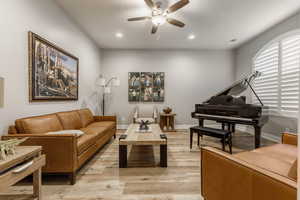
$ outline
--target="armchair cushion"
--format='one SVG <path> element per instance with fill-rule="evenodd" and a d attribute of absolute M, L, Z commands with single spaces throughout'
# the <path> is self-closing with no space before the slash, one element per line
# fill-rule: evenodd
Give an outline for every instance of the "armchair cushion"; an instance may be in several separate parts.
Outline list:
<path fill-rule="evenodd" d="M 297 134 L 289 133 L 283 133 L 282 136 L 282 143 L 284 144 L 288 144 L 297 146 L 298 141 L 297 136 Z"/>
<path fill-rule="evenodd" d="M 253 151 L 240 153 L 234 155 L 234 157 L 239 158 L 239 159 L 249 163 L 249 164 L 254 165 L 260 168 L 265 169 L 272 172 L 288 178 L 290 178 L 288 174 L 294 162 L 297 157 L 297 148 L 294 147 L 296 146 L 290 145 L 281 144 L 278 144 L 267 147 L 260 148 Z"/>
<path fill-rule="evenodd" d="M 93 122 L 94 122 L 94 118 L 92 112 L 88 109 L 80 109 L 82 110 L 78 110 L 78 112 L 80 116 L 82 124 L 82 127 L 86 127 Z"/>
<path fill-rule="evenodd" d="M 294 180 L 297 181 L 297 172 L 298 166 L 297 168 L 298 164 L 298 159 L 296 159 L 293 164 L 288 173 L 288 176 Z"/>

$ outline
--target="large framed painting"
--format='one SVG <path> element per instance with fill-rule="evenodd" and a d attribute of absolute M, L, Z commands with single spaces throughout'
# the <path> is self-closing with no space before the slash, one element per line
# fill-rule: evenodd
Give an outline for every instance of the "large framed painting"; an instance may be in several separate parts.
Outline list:
<path fill-rule="evenodd" d="M 53 44 L 34 33 L 29 32 L 29 94 L 31 102 L 38 101 L 57 101 L 74 100 L 78 100 L 78 86 L 79 82 L 78 80 L 79 74 L 79 59 L 71 54 Z"/>
<path fill-rule="evenodd" d="M 129 72 L 128 78 L 129 80 L 128 96 L 129 102 L 164 102 L 164 91 L 165 73 L 163 72 Z"/>

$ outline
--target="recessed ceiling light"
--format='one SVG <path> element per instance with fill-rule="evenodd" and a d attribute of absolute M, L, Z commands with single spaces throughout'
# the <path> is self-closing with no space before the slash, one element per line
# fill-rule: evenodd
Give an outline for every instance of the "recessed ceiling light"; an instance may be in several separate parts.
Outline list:
<path fill-rule="evenodd" d="M 197 37 L 193 34 L 190 34 L 188 37 L 189 40 L 192 40 L 196 38 Z"/>
<path fill-rule="evenodd" d="M 124 35 L 122 34 L 124 33 L 118 32 L 114 35 L 118 38 L 123 38 Z"/>

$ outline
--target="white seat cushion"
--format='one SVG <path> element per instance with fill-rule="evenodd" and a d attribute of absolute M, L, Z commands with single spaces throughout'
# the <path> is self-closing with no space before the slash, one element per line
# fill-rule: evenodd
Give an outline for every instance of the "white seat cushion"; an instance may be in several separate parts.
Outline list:
<path fill-rule="evenodd" d="M 45 134 L 50 135 L 65 135 L 72 134 L 77 136 L 78 137 L 82 136 L 84 133 L 83 131 L 79 130 L 63 130 L 61 131 L 49 132 Z"/>

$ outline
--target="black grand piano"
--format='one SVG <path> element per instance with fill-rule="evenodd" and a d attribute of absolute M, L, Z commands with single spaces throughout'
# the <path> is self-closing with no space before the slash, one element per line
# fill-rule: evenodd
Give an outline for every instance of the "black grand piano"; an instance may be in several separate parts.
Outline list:
<path fill-rule="evenodd" d="M 204 120 L 210 120 L 215 121 L 221 124 L 223 129 L 227 128 L 234 133 L 236 124 L 249 125 L 253 126 L 255 131 L 255 148 L 260 147 L 261 134 L 261 130 L 264 125 L 268 120 L 268 107 L 264 105 L 251 85 L 255 78 L 260 77 L 261 73 L 256 71 L 256 72 L 245 78 L 235 83 L 226 89 L 201 104 L 195 104 L 195 112 L 192 112 L 192 118 L 195 118 L 199 120 L 199 126 L 204 126 Z M 261 105 L 250 104 L 246 104 L 246 96 L 238 96 L 247 89 L 250 88 L 258 100 Z"/>

